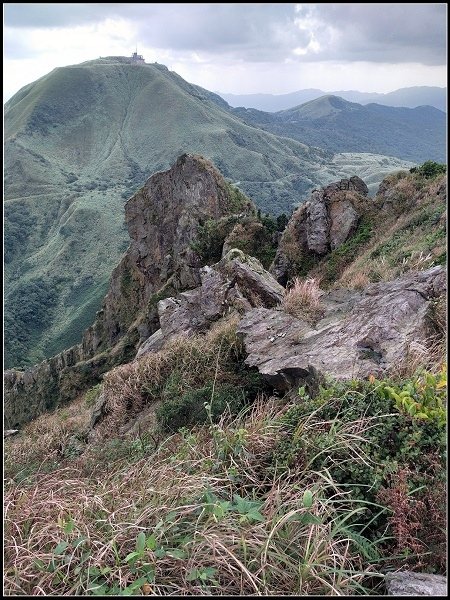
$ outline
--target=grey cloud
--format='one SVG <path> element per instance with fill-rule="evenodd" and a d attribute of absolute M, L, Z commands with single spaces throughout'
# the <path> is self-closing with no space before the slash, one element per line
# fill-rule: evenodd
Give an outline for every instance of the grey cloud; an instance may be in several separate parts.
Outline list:
<path fill-rule="evenodd" d="M 99 21 L 105 18 L 105 11 L 101 4 L 64 4 L 8 3 L 4 5 L 4 22 L 6 26 L 16 28 L 42 28 L 61 27 L 81 25 L 94 21 Z"/>
<path fill-rule="evenodd" d="M 364 4 L 326 4 L 314 5 L 313 12 L 320 21 L 332 25 L 339 37 L 333 48 L 329 48 L 321 58 L 330 58 L 334 55 L 343 60 L 360 60 L 395 63 L 408 62 L 417 62 L 430 65 L 439 65 L 446 64 L 446 29 L 447 17 L 445 4 L 433 4 L 368 3 Z"/>
<path fill-rule="evenodd" d="M 446 64 L 446 4 L 401 4 L 391 3 L 339 4 L 262 4 L 153 4 L 93 3 L 86 4 L 5 4 L 5 26 L 10 27 L 66 27 L 103 21 L 107 18 L 119 17 L 132 21 L 137 29 L 138 41 L 146 46 L 177 51 L 194 52 L 213 57 L 222 54 L 234 59 L 245 61 L 281 61 L 287 58 L 295 58 L 294 48 L 307 48 L 310 42 L 315 41 L 320 45 L 316 51 L 299 57 L 302 61 L 320 60 L 386 62 L 390 63 L 413 62 L 433 65 Z"/>

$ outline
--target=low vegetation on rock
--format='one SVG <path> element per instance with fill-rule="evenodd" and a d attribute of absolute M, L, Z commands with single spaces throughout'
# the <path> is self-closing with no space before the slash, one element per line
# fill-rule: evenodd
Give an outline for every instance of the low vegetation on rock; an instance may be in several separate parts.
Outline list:
<path fill-rule="evenodd" d="M 283 310 L 295 317 L 303 318 L 315 324 L 323 314 L 323 310 L 320 301 L 320 297 L 323 293 L 319 286 L 319 282 L 314 279 L 302 279 L 296 277 L 287 291 L 282 303 Z"/>
<path fill-rule="evenodd" d="M 313 193 L 309 202 L 287 222 L 260 215 L 248 202 L 222 186 L 218 172 L 203 159 L 186 155 L 170 170 L 153 177 L 128 206 L 131 246 L 114 273 L 101 311 L 80 344 L 29 371 L 6 373 L 7 417 L 16 422 L 15 402 L 23 404 L 19 433 L 5 438 L 5 595 L 243 595 L 385 595 L 393 574 L 401 569 L 426 579 L 446 573 L 446 281 L 444 265 L 446 177 L 443 166 L 433 163 L 388 177 L 373 200 L 359 177 L 341 180 Z M 195 182 L 201 175 L 209 203 L 191 193 L 177 195 L 181 181 Z M 147 233 L 165 224 L 166 240 Z M 39 400 L 31 411 L 23 407 L 33 398 Z"/>

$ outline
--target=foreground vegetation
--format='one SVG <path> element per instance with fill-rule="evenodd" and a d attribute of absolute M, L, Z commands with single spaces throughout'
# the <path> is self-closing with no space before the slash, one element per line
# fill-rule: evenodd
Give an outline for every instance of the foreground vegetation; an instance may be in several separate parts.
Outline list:
<path fill-rule="evenodd" d="M 161 352 L 140 361 L 141 368 L 117 367 L 104 382 L 104 393 L 115 393 L 116 407 L 130 406 L 130 390 L 149 406 L 158 407 L 151 425 L 142 423 L 127 435 L 119 435 L 120 423 L 107 417 L 96 441 L 86 444 L 86 428 L 98 387 L 73 404 L 28 425 L 17 439 L 8 440 L 6 452 L 5 593 L 11 595 L 277 595 L 365 595 L 383 592 L 384 573 L 402 566 L 432 572 L 445 570 L 445 481 L 444 477 L 446 368 L 433 372 L 421 370 L 399 379 L 326 383 L 312 399 L 304 388 L 283 398 L 267 395 L 252 384 L 253 398 L 235 389 L 235 402 L 228 382 L 236 371 L 239 348 L 232 321 L 207 337 L 183 341 L 168 350 L 165 363 Z M 214 372 L 206 392 L 204 382 L 193 375 L 182 384 L 179 376 L 198 373 L 209 365 Z M 190 409 L 173 413 L 174 403 L 183 401 Z"/>

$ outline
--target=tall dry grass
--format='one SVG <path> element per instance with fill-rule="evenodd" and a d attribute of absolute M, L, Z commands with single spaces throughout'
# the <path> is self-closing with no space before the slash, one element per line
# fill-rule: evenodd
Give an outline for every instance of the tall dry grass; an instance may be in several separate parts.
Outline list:
<path fill-rule="evenodd" d="M 7 480 L 5 519 L 5 595 L 91 595 L 93 590 L 118 593 L 137 586 L 133 593 L 140 595 L 342 595 L 366 592 L 361 586 L 367 577 L 376 573 L 364 561 L 345 525 L 349 513 L 356 515 L 359 509 L 350 503 L 346 494 L 335 487 L 326 475 L 299 469 L 281 475 L 271 467 L 273 450 L 279 439 L 283 413 L 293 405 L 282 406 L 278 400 L 261 397 L 252 408 L 231 421 L 225 417 L 218 425 L 177 433 L 169 438 L 153 453 L 131 463 L 104 456 L 104 468 L 85 474 L 86 457 L 80 457 L 69 466 L 39 476 L 35 481 L 20 485 Z M 136 541 L 140 531 L 155 541 L 133 566 L 127 558 L 136 548 Z M 149 584 L 140 578 L 142 572 L 152 572 Z M 305 491 L 311 495 L 306 502 Z"/>
<path fill-rule="evenodd" d="M 82 395 L 77 400 L 53 412 L 42 415 L 24 427 L 18 436 L 12 437 L 5 440 L 4 470 L 6 477 L 26 478 L 28 474 L 51 469 L 53 464 L 61 460 L 65 455 L 70 456 L 82 451 L 84 445 L 83 440 L 90 418 L 90 411 Z"/>
<path fill-rule="evenodd" d="M 320 299 L 323 292 L 320 288 L 320 280 L 313 278 L 303 279 L 297 276 L 288 288 L 281 305 L 284 310 L 295 317 L 305 319 L 311 323 L 315 323 L 320 319 L 323 314 L 323 310 Z"/>
<path fill-rule="evenodd" d="M 230 370 L 230 365 L 242 354 L 242 346 L 236 335 L 236 329 L 239 317 L 233 314 L 229 319 L 216 324 L 206 334 L 189 337 L 180 336 L 172 340 L 160 351 L 146 355 L 137 361 L 117 367 L 106 374 L 104 378 L 103 393 L 105 398 L 104 417 L 97 429 L 98 438 L 115 436 L 122 426 L 149 405 L 164 400 L 166 396 L 180 395 L 189 388 L 198 388 L 214 380 L 238 384 Z"/>

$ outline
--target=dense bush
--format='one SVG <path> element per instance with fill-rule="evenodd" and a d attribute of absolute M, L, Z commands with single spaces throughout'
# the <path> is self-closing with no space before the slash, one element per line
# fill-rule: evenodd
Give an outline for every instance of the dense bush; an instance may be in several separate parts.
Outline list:
<path fill-rule="evenodd" d="M 183 427 L 210 422 L 217 422 L 226 410 L 235 415 L 242 406 L 248 394 L 247 390 L 228 384 L 221 384 L 214 386 L 211 382 L 199 389 L 191 389 L 185 392 L 181 396 L 170 398 L 158 407 L 156 414 L 159 422 L 165 430 L 174 432 Z"/>
<path fill-rule="evenodd" d="M 222 250 L 225 239 L 232 229 L 238 220 L 236 216 L 231 216 L 216 220 L 212 219 L 207 220 L 199 226 L 196 239 L 191 245 L 192 249 L 198 254 L 202 262 L 208 264 L 213 264 L 219 261 L 222 255 Z"/>
<path fill-rule="evenodd" d="M 402 554 L 401 559 L 408 562 L 408 553 L 416 551 L 413 564 L 436 569 L 445 562 L 445 540 L 442 534 L 445 523 L 443 496 L 445 485 L 445 457 L 446 447 L 444 401 L 446 376 L 444 369 L 439 376 L 424 372 L 402 383 L 373 381 L 336 382 L 322 388 L 316 398 L 310 398 L 302 387 L 300 391 L 301 401 L 282 417 L 287 432 L 273 453 L 273 464 L 287 470 L 298 468 L 327 473 L 337 486 L 346 488 L 352 498 L 374 504 L 362 516 L 368 535 L 373 539 L 382 539 L 386 534 L 387 526 L 392 526 L 388 532 L 393 538 L 385 541 L 386 548 Z M 392 505 L 392 495 L 387 491 L 397 486 L 403 481 L 404 492 L 402 500 L 407 507 L 423 507 L 423 523 L 413 531 L 417 546 L 402 547 L 398 542 L 398 532 L 402 528 L 392 519 L 398 519 L 397 507 Z M 431 529 L 426 517 L 426 511 L 433 514 L 435 521 Z M 405 517 L 402 531 L 411 531 L 412 524 Z M 427 554 L 429 540 L 433 540 L 433 555 Z M 379 502 L 384 502 L 388 510 L 380 513 Z M 441 489 L 441 498 L 435 498 L 436 489 Z"/>
<path fill-rule="evenodd" d="M 424 163 L 418 167 L 414 167 L 409 171 L 425 178 L 431 178 L 436 176 L 442 174 L 446 173 L 448 167 L 444 164 L 441 164 L 434 161 L 429 160 Z"/>
<path fill-rule="evenodd" d="M 6 203 L 4 209 L 4 257 L 5 263 L 10 263 L 16 254 L 23 253 L 26 242 L 34 224 L 34 220 L 29 208 L 25 203 L 17 201 Z"/>
<path fill-rule="evenodd" d="M 144 408 L 156 402 L 160 405 L 157 411 L 157 418 L 163 428 L 171 430 L 201 421 L 205 414 L 203 410 L 205 402 L 210 402 L 212 395 L 211 382 L 215 381 L 213 403 L 221 401 L 224 407 L 226 398 L 234 410 L 240 407 L 244 399 L 250 401 L 254 399 L 258 392 L 265 389 L 265 384 L 259 373 L 250 370 L 245 366 L 243 346 L 236 333 L 236 318 L 214 328 L 206 334 L 188 337 L 180 336 L 172 340 L 160 351 L 147 354 L 138 361 L 118 367 L 104 376 L 104 391 L 107 408 L 107 417 L 101 426 L 105 436 L 112 436 L 122 424 L 134 416 Z M 176 416 L 177 411 L 182 411 L 180 415 Z"/>

